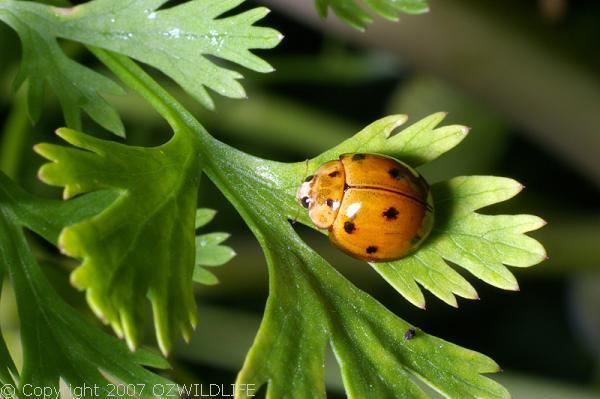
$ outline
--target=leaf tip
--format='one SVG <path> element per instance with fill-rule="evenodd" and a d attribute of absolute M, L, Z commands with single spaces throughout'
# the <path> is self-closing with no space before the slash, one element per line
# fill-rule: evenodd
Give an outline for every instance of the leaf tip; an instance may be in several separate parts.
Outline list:
<path fill-rule="evenodd" d="M 137 347 L 134 342 L 133 343 L 130 339 L 126 339 L 127 346 L 130 351 L 131 352 L 135 352 L 137 348 Z"/>
<path fill-rule="evenodd" d="M 165 358 L 169 356 L 170 348 L 166 346 L 165 345 L 165 344 L 159 341 L 159 347 L 160 351 L 163 355 Z"/>
<path fill-rule="evenodd" d="M 73 130 L 66 127 L 63 127 L 55 129 L 54 133 L 58 136 L 63 139 L 67 136 L 70 130 Z"/>
<path fill-rule="evenodd" d="M 448 115 L 450 113 L 447 111 L 439 111 L 432 114 L 431 114 L 422 119 L 421 121 L 429 121 L 430 124 L 431 122 L 430 128 L 432 129 L 439 125 Z M 415 122 L 419 124 L 420 121 Z"/>
<path fill-rule="evenodd" d="M 71 231 L 71 228 L 67 227 L 62 230 L 62 231 L 58 238 L 57 246 L 60 252 L 65 255 L 72 257 L 77 258 L 79 254 L 74 252 L 70 249 L 74 239 L 74 237 Z M 76 273 L 71 274 L 73 280 Z"/>
<path fill-rule="evenodd" d="M 50 184 L 46 171 L 46 165 L 42 165 L 38 170 L 37 173 L 37 179 L 47 184 Z"/>
<path fill-rule="evenodd" d="M 366 30 L 367 29 L 363 26 L 356 25 L 355 27 L 359 32 L 364 33 Z"/>
<path fill-rule="evenodd" d="M 157 341 L 160 351 L 163 355 L 164 357 L 168 357 L 171 347 L 170 336 L 169 338 L 168 334 L 164 331 L 161 330 L 163 329 L 157 326 L 156 331 Z"/>
<path fill-rule="evenodd" d="M 52 145 L 47 143 L 38 143 L 33 146 L 33 151 L 42 157 L 48 160 L 53 161 L 52 153 L 51 148 Z M 39 177 L 39 173 L 38 171 L 38 175 Z"/>
<path fill-rule="evenodd" d="M 43 147 L 41 143 L 39 143 L 34 145 L 33 144 L 32 150 L 39 155 L 42 155 Z"/>
<path fill-rule="evenodd" d="M 186 328 L 182 330 L 182 336 L 185 343 L 188 344 L 190 343 L 192 335 L 192 330 L 188 328 Z"/>
<path fill-rule="evenodd" d="M 408 116 L 405 114 L 394 114 L 396 115 L 391 115 L 383 120 L 385 121 L 389 120 L 389 125 L 385 126 L 383 130 L 384 135 L 386 138 L 390 137 L 394 130 L 405 123 L 408 119 Z"/>
<path fill-rule="evenodd" d="M 120 138 L 125 139 L 126 139 L 126 134 L 125 130 L 123 126 L 120 126 L 120 127 L 112 129 L 111 130 L 114 134 Z"/>

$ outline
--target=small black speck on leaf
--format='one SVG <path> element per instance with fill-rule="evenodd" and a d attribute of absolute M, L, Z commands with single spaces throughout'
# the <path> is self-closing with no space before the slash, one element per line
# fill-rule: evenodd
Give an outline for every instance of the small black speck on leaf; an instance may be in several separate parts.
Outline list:
<path fill-rule="evenodd" d="M 404 335 L 404 340 L 408 341 L 414 338 L 416 334 L 416 330 L 411 328 L 412 329 L 408 329 Z"/>

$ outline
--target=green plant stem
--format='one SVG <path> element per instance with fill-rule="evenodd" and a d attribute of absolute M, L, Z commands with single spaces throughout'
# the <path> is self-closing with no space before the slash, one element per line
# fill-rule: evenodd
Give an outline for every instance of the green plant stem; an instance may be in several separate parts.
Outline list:
<path fill-rule="evenodd" d="M 23 154 L 23 149 L 26 143 L 27 132 L 29 125 L 27 114 L 27 109 L 26 96 L 21 94 L 16 96 L 11 110 L 0 137 L 0 170 L 2 171 L 12 179 L 16 179 Z"/>
<path fill-rule="evenodd" d="M 256 158 L 223 143 L 211 136 L 199 122 L 163 88 L 144 72 L 142 68 L 127 57 L 94 47 L 90 47 L 90 51 L 127 85 L 148 101 L 152 106 L 168 123 L 172 128 L 175 135 L 189 135 L 192 142 L 196 140 L 197 144 L 200 168 L 199 173 L 204 172 L 232 204 L 240 204 L 238 197 L 244 194 L 240 191 L 236 192 L 228 185 L 226 176 L 237 173 L 235 169 L 240 160 L 249 165 L 253 164 Z M 265 243 L 263 233 L 258 227 L 259 222 L 245 207 L 235 207 L 264 248 Z M 289 214 L 293 213 L 293 205 L 288 203 Z M 237 159 L 231 163 L 230 159 Z"/>
<path fill-rule="evenodd" d="M 250 102 L 227 99 L 217 99 L 216 104 L 217 112 L 209 111 L 202 107 L 198 102 L 187 96 L 179 98 L 183 105 L 203 123 L 209 131 L 217 131 L 221 134 L 248 143 L 252 143 L 301 154 L 316 154 L 334 146 L 349 137 L 349 132 L 359 131 L 361 126 L 300 102 L 294 101 L 253 88 Z M 163 120 L 159 115 L 146 112 L 147 103 L 141 98 L 128 96 L 115 96 L 110 98 L 111 104 L 115 104 L 121 114 L 136 125 L 154 126 Z M 173 94 L 182 90 L 167 79 L 159 79 L 159 84 Z M 218 117 L 219 113 L 228 117 Z"/>
<path fill-rule="evenodd" d="M 147 100 L 152 106 L 169 124 L 173 129 L 175 135 L 190 135 L 191 139 L 197 140 L 201 167 L 222 192 L 229 198 L 234 196 L 225 182 L 224 174 L 232 173 L 234 165 L 227 161 L 233 156 L 238 159 L 245 158 L 251 162 L 253 157 L 223 143 L 211 136 L 206 130 L 194 117 L 157 83 L 144 72 L 142 68 L 126 57 L 94 47 L 90 47 L 91 52 L 126 84 Z M 242 209 L 238 209 L 244 219 L 249 220 L 249 215 Z M 259 231 L 253 231 L 258 235 Z"/>

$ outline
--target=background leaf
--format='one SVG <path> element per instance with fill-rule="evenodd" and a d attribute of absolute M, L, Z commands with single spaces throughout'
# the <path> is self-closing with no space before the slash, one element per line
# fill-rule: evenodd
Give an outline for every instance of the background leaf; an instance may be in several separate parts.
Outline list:
<path fill-rule="evenodd" d="M 81 129 L 81 110 L 85 111 L 92 119 L 105 128 L 120 136 L 124 136 L 124 128 L 116 110 L 105 101 L 101 94 L 124 95 L 123 90 L 110 79 L 74 61 L 67 57 L 53 36 L 43 29 L 43 25 L 38 24 L 24 13 L 20 13 L 12 8 L 13 2 L 1 2 L 0 7 L 0 19 L 10 25 L 19 35 L 22 45 L 22 58 L 20 70 L 14 82 L 14 87 L 19 87 L 27 79 L 28 105 L 28 110 L 30 118 L 33 122 L 37 122 L 42 112 L 45 88 L 47 83 L 60 101 L 67 125 L 77 129 Z"/>
<path fill-rule="evenodd" d="M 218 283 L 217 277 L 210 271 L 205 268 L 222 266 L 235 256 L 235 251 L 228 246 L 220 245 L 231 236 L 230 234 L 222 232 L 214 232 L 198 235 L 196 238 L 196 257 L 193 278 L 195 282 L 207 285 L 214 285 Z M 216 211 L 204 208 L 199 208 L 196 213 L 196 228 L 205 226 L 214 216 Z"/>
<path fill-rule="evenodd" d="M 372 18 L 359 6 L 357 5 L 355 0 L 315 0 L 317 9 L 322 18 L 326 16 L 329 8 L 333 10 L 337 16 L 350 25 L 358 29 L 364 29 L 368 24 L 372 22 Z M 379 15 L 389 20 L 396 21 L 399 13 L 418 14 L 423 13 L 429 10 L 426 0 L 365 0 L 364 3 L 371 9 Z"/>

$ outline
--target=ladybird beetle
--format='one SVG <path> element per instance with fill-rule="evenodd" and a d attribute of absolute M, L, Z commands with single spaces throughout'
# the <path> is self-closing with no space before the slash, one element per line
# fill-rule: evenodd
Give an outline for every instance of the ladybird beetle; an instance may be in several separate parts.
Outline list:
<path fill-rule="evenodd" d="M 386 156 L 371 154 L 356 153 L 340 155 L 339 160 L 329 161 L 320 166 L 314 175 L 307 177 L 298 190 L 297 198 L 301 205 L 308 209 L 310 219 L 319 229 L 327 229 L 332 243 L 346 253 L 358 259 L 376 262 L 397 260 L 414 251 L 430 233 L 433 223 L 433 204 L 429 186 L 420 174 L 402 162 Z"/>

